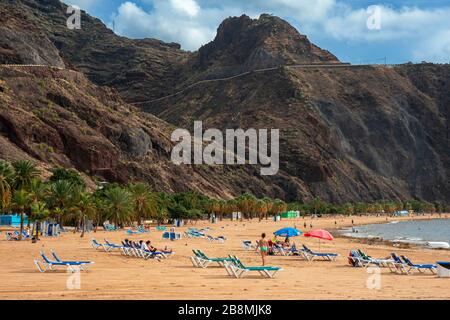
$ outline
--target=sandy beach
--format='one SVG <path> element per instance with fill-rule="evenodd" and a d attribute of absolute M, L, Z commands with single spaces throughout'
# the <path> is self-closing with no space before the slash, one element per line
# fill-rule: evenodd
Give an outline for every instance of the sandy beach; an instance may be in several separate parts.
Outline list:
<path fill-rule="evenodd" d="M 279 228 L 296 226 L 304 232 L 303 223 L 313 223 L 313 228 L 335 229 L 335 218 L 301 219 L 276 221 L 271 220 L 259 222 L 255 220 L 242 222 L 226 220 L 213 224 L 200 222 L 177 229 L 182 233 L 189 227 L 211 227 L 210 235 L 223 235 L 228 238 L 224 244 L 212 243 L 204 239 L 183 239 L 176 241 L 162 240 L 162 232 L 153 229 L 149 234 L 127 236 L 125 231 L 88 233 L 83 239 L 80 234 L 66 233 L 56 238 L 43 238 L 35 245 L 29 241 L 17 242 L 7 242 L 3 231 L 0 235 L 0 299 L 244 299 L 260 299 L 264 300 L 283 299 L 450 299 L 450 279 L 438 278 L 434 275 L 414 273 L 410 275 L 391 274 L 388 269 L 381 269 L 381 289 L 368 289 L 366 283 L 370 276 L 364 268 L 353 268 L 348 265 L 346 258 L 350 249 L 361 248 L 373 257 L 386 257 L 393 251 L 406 255 L 417 263 L 434 263 L 441 260 L 450 262 L 450 250 L 434 250 L 418 248 L 395 248 L 384 243 L 364 244 L 357 240 L 339 237 L 330 242 L 321 241 L 320 251 L 335 252 L 341 255 L 335 262 L 318 261 L 308 262 L 297 256 L 269 256 L 267 264 L 284 268 L 274 279 L 265 279 L 256 274 L 240 279 L 230 278 L 223 268 L 213 266 L 206 269 L 194 268 L 189 259 L 193 249 L 200 249 L 212 257 L 222 257 L 233 253 L 248 265 L 261 265 L 260 256 L 253 251 L 244 250 L 241 246 L 242 240 L 257 240 L 262 231 L 270 235 Z M 116 244 L 127 237 L 134 240 L 149 239 L 158 247 L 170 246 L 177 253 L 165 261 L 146 260 L 122 256 L 119 252 L 109 253 L 91 248 L 90 239 L 95 238 L 101 242 L 106 238 Z M 39 273 L 33 262 L 39 255 L 40 250 L 49 251 L 54 248 L 62 258 L 68 260 L 90 260 L 95 262 L 88 272 L 81 273 L 81 286 L 79 290 L 68 290 L 66 284 L 68 276 L 66 271 Z M 338 219 L 338 228 L 349 227 L 353 218 L 355 225 L 386 222 L 385 217 L 355 217 Z M 318 240 L 301 236 L 292 239 L 297 245 L 304 243 L 319 252 Z M 389 217 L 389 221 L 406 219 Z"/>

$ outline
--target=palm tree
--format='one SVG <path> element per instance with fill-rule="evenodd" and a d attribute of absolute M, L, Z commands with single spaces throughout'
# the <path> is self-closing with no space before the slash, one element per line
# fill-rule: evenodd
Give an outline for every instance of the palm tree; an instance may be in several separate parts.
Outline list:
<path fill-rule="evenodd" d="M 264 214 L 265 212 L 265 217 L 266 221 L 268 219 L 268 215 L 272 210 L 273 203 L 272 199 L 268 198 L 269 197 L 265 197 L 262 199 L 265 203 L 266 207 Z"/>
<path fill-rule="evenodd" d="M 109 214 L 108 218 L 117 225 L 120 223 L 125 223 L 130 221 L 133 213 L 133 203 L 132 194 L 128 190 L 118 187 L 113 188 L 109 189 L 105 192 L 105 205 L 107 209 Z"/>
<path fill-rule="evenodd" d="M 50 212 L 46 207 L 46 204 L 43 202 L 35 202 L 31 204 L 31 211 L 34 218 L 35 224 L 34 224 L 32 233 L 33 235 L 35 232 L 36 230 L 36 240 L 40 239 L 39 238 L 39 230 L 38 226 L 42 220 L 44 220 L 49 216 Z"/>
<path fill-rule="evenodd" d="M 275 215 L 281 214 L 283 212 L 287 210 L 287 206 L 285 202 L 279 199 L 274 200 L 274 201 L 272 205 L 272 213 Z"/>
<path fill-rule="evenodd" d="M 247 215 L 247 218 L 252 218 L 252 214 L 253 214 L 256 201 L 256 199 L 253 195 L 248 193 L 244 193 L 244 194 L 237 198 L 239 208 L 242 213 Z M 241 222 L 242 220 L 242 215 L 241 217 Z"/>
<path fill-rule="evenodd" d="M 20 212 L 20 231 L 19 240 L 21 240 L 24 227 L 24 214 L 25 209 L 29 204 L 29 196 L 28 194 L 25 190 L 21 189 L 19 190 L 15 190 L 13 194 L 13 203 L 14 207 L 18 209 Z"/>
<path fill-rule="evenodd" d="M 49 190 L 49 186 L 41 180 L 36 178 L 31 181 L 31 182 L 29 186 L 29 197 L 31 205 L 41 202 L 47 198 L 50 194 Z M 31 218 L 31 214 L 29 220 L 28 218 L 28 227 L 30 227 Z M 29 211 L 33 214 L 33 210 Z"/>
<path fill-rule="evenodd" d="M 86 229 L 86 221 L 87 217 L 93 217 L 96 215 L 97 209 L 93 200 L 92 196 L 86 192 L 84 192 L 82 187 L 78 186 L 74 188 L 73 199 L 72 203 L 73 205 L 71 209 L 72 214 L 76 217 L 79 225 L 81 225 L 82 231 L 80 237 L 84 237 Z"/>
<path fill-rule="evenodd" d="M 15 185 L 16 189 L 27 189 L 30 185 L 33 179 L 37 178 L 41 172 L 37 168 L 35 163 L 27 160 L 20 160 L 13 163 L 13 166 L 15 170 Z"/>
<path fill-rule="evenodd" d="M 12 195 L 12 188 L 14 175 L 14 171 L 10 164 L 4 160 L 0 160 L 0 209 L 7 208 L 10 203 Z"/>
<path fill-rule="evenodd" d="M 258 218 L 260 222 L 261 222 L 263 214 L 267 214 L 267 205 L 265 201 L 261 199 L 258 199 L 256 202 L 255 206 L 255 210 L 258 215 Z"/>
<path fill-rule="evenodd" d="M 128 187 L 132 195 L 132 199 L 134 203 L 134 209 L 139 225 L 141 225 L 142 220 L 146 218 L 155 217 L 157 213 L 157 196 L 153 193 L 151 193 L 150 188 L 147 184 L 141 183 L 137 183 L 135 184 L 130 184 Z"/>
<path fill-rule="evenodd" d="M 71 204 L 72 199 L 72 195 L 74 188 L 73 184 L 66 180 L 62 180 L 55 182 L 50 185 L 50 195 L 49 200 L 50 208 L 54 210 L 58 208 L 58 211 L 56 216 L 57 222 L 61 225 L 64 215 L 68 210 Z"/>

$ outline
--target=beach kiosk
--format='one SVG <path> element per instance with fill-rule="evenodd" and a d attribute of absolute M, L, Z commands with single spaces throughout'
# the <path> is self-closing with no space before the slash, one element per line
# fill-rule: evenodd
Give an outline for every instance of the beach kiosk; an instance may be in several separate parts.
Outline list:
<path fill-rule="evenodd" d="M 289 211 L 281 213 L 281 218 L 286 219 L 294 219 L 299 218 L 300 214 L 300 212 L 298 211 Z"/>
<path fill-rule="evenodd" d="M 13 215 L 0 215 L 0 226 L 6 226 L 15 227 L 19 227 L 20 225 L 20 216 L 19 214 L 15 214 Z M 24 222 L 23 220 L 24 225 L 27 225 L 28 223 L 28 218 L 26 214 L 24 214 Z"/>

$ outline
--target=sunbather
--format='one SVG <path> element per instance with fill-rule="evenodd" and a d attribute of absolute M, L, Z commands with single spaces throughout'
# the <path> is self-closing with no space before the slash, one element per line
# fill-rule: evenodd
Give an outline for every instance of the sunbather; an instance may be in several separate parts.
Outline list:
<path fill-rule="evenodd" d="M 265 263 L 265 258 L 268 252 L 268 241 L 265 239 L 266 235 L 265 233 L 262 233 L 261 238 L 258 242 L 257 250 L 259 249 L 261 256 L 262 260 L 262 264 L 264 267 Z"/>

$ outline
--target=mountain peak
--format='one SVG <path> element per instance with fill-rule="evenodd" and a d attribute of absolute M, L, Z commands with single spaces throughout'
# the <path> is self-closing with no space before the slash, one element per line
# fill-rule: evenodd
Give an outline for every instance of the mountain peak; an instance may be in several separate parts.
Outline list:
<path fill-rule="evenodd" d="M 199 64 L 203 67 L 219 64 L 223 66 L 241 65 L 248 69 L 264 68 L 290 64 L 321 62 L 338 62 L 337 58 L 329 52 L 321 49 L 310 42 L 306 36 L 302 35 L 292 26 L 284 20 L 278 17 L 267 14 L 263 14 L 257 19 L 251 19 L 248 15 L 243 15 L 239 17 L 231 17 L 223 21 L 217 30 L 217 34 L 214 40 L 199 50 Z"/>

